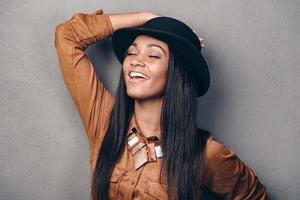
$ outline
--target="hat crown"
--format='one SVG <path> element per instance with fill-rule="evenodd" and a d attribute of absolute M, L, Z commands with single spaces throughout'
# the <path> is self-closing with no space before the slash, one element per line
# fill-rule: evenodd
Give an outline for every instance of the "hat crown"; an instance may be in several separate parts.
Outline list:
<path fill-rule="evenodd" d="M 167 33 L 175 35 L 178 37 L 182 37 L 180 38 L 184 39 L 195 47 L 201 52 L 201 48 L 200 41 L 198 37 L 190 27 L 184 23 L 183 22 L 171 17 L 161 16 L 163 17 L 157 17 L 147 21 L 141 26 L 140 27 L 142 28 L 155 30 L 165 32 L 169 32 Z"/>

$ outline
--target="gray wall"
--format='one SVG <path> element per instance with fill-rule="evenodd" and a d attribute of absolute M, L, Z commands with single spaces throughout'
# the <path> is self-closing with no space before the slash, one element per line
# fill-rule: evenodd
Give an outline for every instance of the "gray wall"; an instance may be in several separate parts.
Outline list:
<path fill-rule="evenodd" d="M 210 90 L 204 97 L 199 99 L 199 126 L 209 130 L 226 146 L 235 150 L 242 160 L 254 170 L 271 195 L 272 199 L 296 200 L 300 195 L 299 187 L 300 183 L 300 139 L 300 55 L 300 1 L 296 0 L 225 0 L 152 1 L 130 0 L 89 1 L 81 0 L 47 0 L 41 1 L 1 0 L 0 5 L 0 37 L 1 41 L 0 56 L 0 112 L 0 200 L 26 200 L 41 199 L 46 200 L 89 199 L 89 168 L 88 145 L 80 118 L 64 84 L 59 68 L 54 45 L 54 29 L 57 24 L 69 18 L 76 12 L 91 12 L 102 7 L 106 13 L 147 10 L 176 17 L 186 22 L 205 38 L 206 47 L 203 52 L 210 67 L 212 82 Z M 112 91 L 115 90 L 116 82 L 120 67 L 111 53 L 103 51 L 103 46 L 111 47 L 109 41 L 96 45 L 89 49 L 89 53 L 96 65 L 101 77 Z"/>

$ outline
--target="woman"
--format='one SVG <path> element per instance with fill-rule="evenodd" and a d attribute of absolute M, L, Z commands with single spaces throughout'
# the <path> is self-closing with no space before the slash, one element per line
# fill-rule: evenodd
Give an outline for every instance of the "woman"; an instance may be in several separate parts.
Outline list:
<path fill-rule="evenodd" d="M 88 136 L 90 148 L 90 156 L 92 199 L 199 199 L 202 191 L 208 190 L 225 199 L 268 199 L 265 188 L 254 174 L 253 170 L 245 165 L 232 150 L 226 148 L 207 132 L 196 127 L 196 100 L 206 92 L 209 86 L 209 75 L 206 63 L 201 54 L 201 43 L 193 31 L 186 25 L 178 20 L 147 12 L 116 14 L 107 14 L 101 9 L 89 14 L 80 13 L 76 14 L 69 20 L 57 26 L 56 31 L 55 43 L 64 80 L 79 112 Z M 113 47 L 116 55 L 123 66 L 115 98 L 97 78 L 91 63 L 84 53 L 88 45 L 112 36 Z"/>

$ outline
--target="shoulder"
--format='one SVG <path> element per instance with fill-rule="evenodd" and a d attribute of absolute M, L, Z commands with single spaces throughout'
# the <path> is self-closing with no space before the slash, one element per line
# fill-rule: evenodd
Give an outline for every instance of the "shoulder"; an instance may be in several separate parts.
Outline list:
<path fill-rule="evenodd" d="M 214 136 L 211 136 L 207 138 L 203 151 L 203 158 L 202 162 L 203 166 L 203 169 L 207 175 L 209 174 L 213 176 L 215 176 L 220 173 L 229 170 L 234 170 L 234 167 L 235 169 L 237 163 L 242 161 L 238 158 L 238 157 L 235 151 L 231 149 L 226 147 L 223 143 L 219 142 Z"/>
<path fill-rule="evenodd" d="M 200 140 L 203 147 L 203 156 L 202 163 L 203 161 L 205 165 L 215 165 L 215 163 L 219 162 L 222 160 L 227 158 L 236 156 L 235 152 L 231 149 L 227 148 L 225 145 L 220 142 L 213 136 L 211 134 L 209 131 L 202 129 L 198 129 L 198 136 L 200 136 L 201 140 Z"/>
<path fill-rule="evenodd" d="M 231 149 L 228 148 L 223 144 L 217 140 L 214 136 L 211 136 L 207 138 L 203 152 L 206 164 L 207 163 L 216 162 L 220 161 L 220 158 L 226 158 L 230 157 L 235 156 L 235 152 Z"/>

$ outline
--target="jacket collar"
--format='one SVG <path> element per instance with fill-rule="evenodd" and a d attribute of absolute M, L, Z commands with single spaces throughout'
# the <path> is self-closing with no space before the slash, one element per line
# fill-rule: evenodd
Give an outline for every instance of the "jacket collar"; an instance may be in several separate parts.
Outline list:
<path fill-rule="evenodd" d="M 131 116 L 129 127 L 127 135 L 128 136 L 134 129 L 138 130 L 136 131 L 141 134 L 142 133 L 140 129 L 136 120 L 136 118 L 134 112 L 133 112 Z"/>
<path fill-rule="evenodd" d="M 139 134 L 144 136 L 138 124 L 135 116 L 134 111 L 133 112 L 130 120 L 129 127 L 128 131 L 127 136 L 131 133 L 134 128 L 136 129 L 136 130 Z M 159 132 L 159 136 L 160 134 L 162 132 Z"/>

